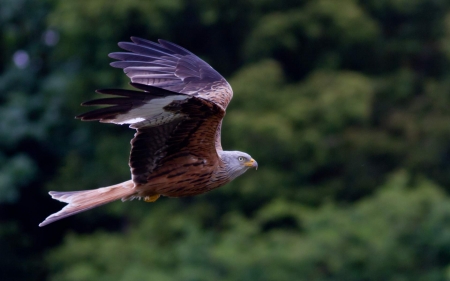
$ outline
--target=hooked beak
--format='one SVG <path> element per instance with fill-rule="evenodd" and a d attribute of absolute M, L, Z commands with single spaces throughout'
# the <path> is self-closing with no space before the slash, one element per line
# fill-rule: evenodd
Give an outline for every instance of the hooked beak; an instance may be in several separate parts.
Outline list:
<path fill-rule="evenodd" d="M 258 163 L 252 158 L 251 160 L 243 164 L 246 166 L 249 167 L 255 167 L 256 171 L 258 167 Z"/>

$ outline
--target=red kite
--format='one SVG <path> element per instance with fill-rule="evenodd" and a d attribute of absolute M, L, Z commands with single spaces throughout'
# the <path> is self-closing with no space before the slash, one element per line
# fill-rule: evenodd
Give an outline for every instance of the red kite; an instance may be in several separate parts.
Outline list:
<path fill-rule="evenodd" d="M 139 90 L 111 89 L 96 90 L 98 93 L 118 96 L 89 101 L 82 104 L 86 106 L 99 105 L 110 105 L 76 116 L 82 120 L 98 120 L 105 123 L 126 124 L 137 131 L 131 142 L 132 147 L 129 162 L 132 179 L 119 184 L 92 190 L 65 192 L 52 191 L 48 193 L 55 199 L 69 204 L 61 210 L 47 217 L 39 226 L 43 226 L 61 219 L 119 199 L 123 201 L 142 198 L 147 202 L 155 202 L 160 196 L 177 197 L 197 195 L 222 186 L 239 176 L 252 167 L 258 168 L 257 162 L 246 153 L 237 151 L 223 151 L 221 144 L 221 126 L 226 108 L 232 98 L 233 92 L 228 82 L 208 64 L 189 51 L 175 44 L 162 40 L 157 43 L 138 38 L 132 37 L 132 42 L 122 42 L 118 45 L 127 52 L 112 53 L 108 56 L 119 61 L 111 62 L 112 67 L 122 68 L 131 81 L 131 85 Z"/>

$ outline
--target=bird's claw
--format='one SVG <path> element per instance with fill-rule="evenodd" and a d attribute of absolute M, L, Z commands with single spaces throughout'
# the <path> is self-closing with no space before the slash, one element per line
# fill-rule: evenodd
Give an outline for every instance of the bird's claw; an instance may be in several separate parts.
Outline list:
<path fill-rule="evenodd" d="M 155 202 L 160 196 L 158 193 L 157 195 L 147 196 L 144 197 L 144 201 L 147 202 Z"/>

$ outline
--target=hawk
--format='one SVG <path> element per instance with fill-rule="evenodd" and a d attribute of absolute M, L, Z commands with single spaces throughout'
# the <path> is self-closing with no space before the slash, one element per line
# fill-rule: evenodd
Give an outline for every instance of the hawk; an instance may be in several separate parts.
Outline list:
<path fill-rule="evenodd" d="M 50 191 L 52 198 L 68 204 L 61 210 L 47 217 L 39 226 L 44 226 L 61 219 L 119 199 L 123 201 L 142 198 L 145 202 L 155 202 L 160 196 L 177 197 L 198 195 L 219 187 L 231 181 L 253 167 L 257 168 L 258 164 L 249 154 L 238 151 L 223 151 L 221 144 L 221 126 L 225 111 L 233 95 L 231 87 L 227 81 L 207 63 L 189 51 L 171 42 L 159 39 L 157 43 L 132 36 L 131 42 L 120 42 L 118 46 L 127 51 L 111 53 L 109 57 L 118 60 L 111 63 L 113 67 L 122 68 L 131 81 L 131 85 L 138 90 L 114 89 L 97 90 L 97 93 L 118 96 L 93 100 L 81 104 L 87 106 L 108 105 L 75 117 L 82 120 L 89 121 L 97 120 L 104 123 L 127 124 L 136 131 L 131 143 L 131 151 L 129 161 L 131 180 L 111 186 L 90 190 L 64 192 Z"/>

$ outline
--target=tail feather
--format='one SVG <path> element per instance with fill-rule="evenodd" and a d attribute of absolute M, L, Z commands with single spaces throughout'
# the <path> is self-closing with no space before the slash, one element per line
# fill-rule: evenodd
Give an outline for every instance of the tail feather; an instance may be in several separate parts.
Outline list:
<path fill-rule="evenodd" d="M 133 181 L 131 180 L 125 182 L 107 187 L 90 190 L 63 192 L 50 191 L 49 193 L 52 197 L 52 198 L 62 202 L 69 203 L 59 211 L 49 216 L 41 223 L 38 225 L 41 227 L 56 221 L 67 217 L 102 205 L 122 198 L 126 198 L 134 195 L 136 192 Z"/>

